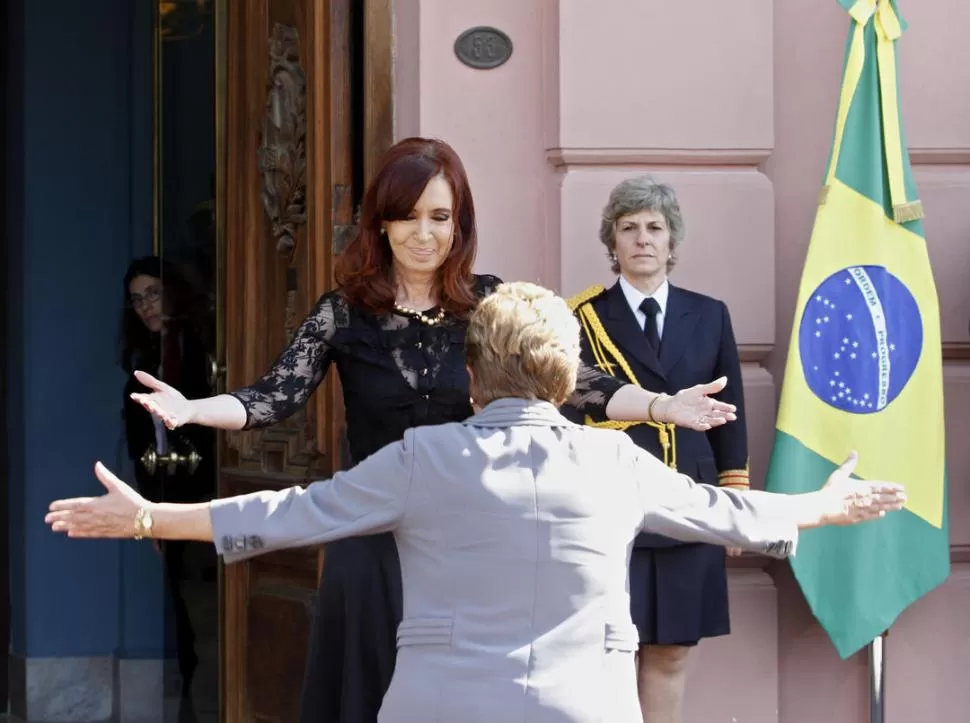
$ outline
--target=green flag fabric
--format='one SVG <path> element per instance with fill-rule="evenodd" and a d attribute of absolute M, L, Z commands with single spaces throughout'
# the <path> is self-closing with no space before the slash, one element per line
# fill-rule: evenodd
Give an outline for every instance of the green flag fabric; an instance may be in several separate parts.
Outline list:
<path fill-rule="evenodd" d="M 861 525 L 804 531 L 791 565 L 809 606 L 844 659 L 887 630 L 905 608 L 945 580 L 950 571 L 947 523 L 942 358 L 938 301 L 922 226 L 922 205 L 918 202 L 904 139 L 897 95 L 895 44 L 905 28 L 891 0 L 839 0 L 851 18 L 833 148 L 801 279 L 766 487 L 773 492 L 797 493 L 816 490 L 852 449 L 859 451 L 858 477 L 905 483 L 909 500 L 904 510 Z"/>

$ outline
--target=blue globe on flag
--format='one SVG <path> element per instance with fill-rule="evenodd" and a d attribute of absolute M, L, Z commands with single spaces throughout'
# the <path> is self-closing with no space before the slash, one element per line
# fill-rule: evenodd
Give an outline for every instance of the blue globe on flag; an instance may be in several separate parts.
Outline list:
<path fill-rule="evenodd" d="M 922 321 L 916 300 L 900 279 L 880 266 L 851 266 L 832 274 L 815 289 L 805 306 L 799 329 L 799 352 L 805 379 L 810 389 L 821 401 L 845 412 L 863 414 L 879 412 L 894 400 L 910 380 L 919 360 L 923 339 Z"/>

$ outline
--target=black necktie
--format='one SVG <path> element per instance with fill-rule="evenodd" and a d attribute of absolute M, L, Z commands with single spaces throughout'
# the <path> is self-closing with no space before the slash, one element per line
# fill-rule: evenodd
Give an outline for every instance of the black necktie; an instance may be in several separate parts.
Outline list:
<path fill-rule="evenodd" d="M 655 352 L 659 352 L 660 340 L 657 324 L 657 316 L 660 312 L 660 307 L 658 302 L 653 297 L 648 297 L 643 300 L 639 308 L 645 314 L 646 318 L 644 326 L 644 334 L 648 343 Z"/>

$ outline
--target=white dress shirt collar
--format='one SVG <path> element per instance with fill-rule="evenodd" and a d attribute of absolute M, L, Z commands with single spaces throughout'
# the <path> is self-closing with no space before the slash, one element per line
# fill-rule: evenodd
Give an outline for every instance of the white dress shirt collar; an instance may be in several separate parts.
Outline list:
<path fill-rule="evenodd" d="M 621 275 L 618 280 L 622 291 L 642 330 L 646 321 L 646 316 L 640 309 L 640 305 L 648 296 L 634 286 Z M 656 317 L 657 321 L 658 336 L 662 337 L 669 292 L 669 281 L 665 278 L 663 282 L 653 294 L 649 295 L 657 301 L 660 310 Z"/>

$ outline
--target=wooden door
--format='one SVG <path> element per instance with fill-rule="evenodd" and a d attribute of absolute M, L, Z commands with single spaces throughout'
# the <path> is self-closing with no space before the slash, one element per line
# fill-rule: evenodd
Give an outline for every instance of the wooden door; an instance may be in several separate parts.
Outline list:
<path fill-rule="evenodd" d="M 224 278 L 222 320 L 226 388 L 233 389 L 252 383 L 267 371 L 317 297 L 332 286 L 334 246 L 351 226 L 356 192 L 354 177 L 360 143 L 355 143 L 352 52 L 355 42 L 351 0 L 228 0 L 221 5 L 224 102 L 216 122 L 224 129 L 224 172 L 217 182 L 218 205 L 223 213 Z M 223 721 L 298 721 L 301 685 L 322 551 L 303 549 L 268 555 L 223 569 L 222 602 L 223 629 L 222 696 Z M 342 408 L 334 370 L 306 407 L 289 420 L 268 429 L 224 434 L 220 465 L 220 497 L 289 486 L 327 477 L 339 466 Z"/>

